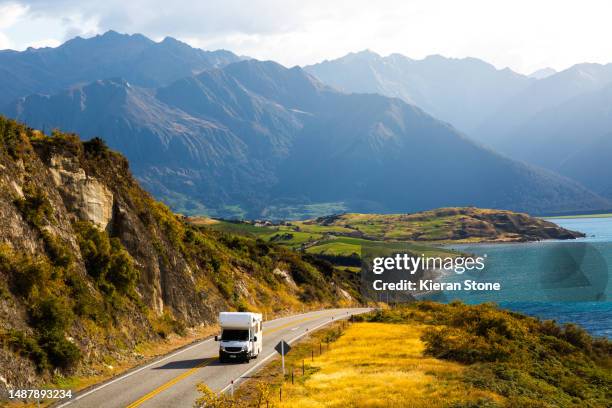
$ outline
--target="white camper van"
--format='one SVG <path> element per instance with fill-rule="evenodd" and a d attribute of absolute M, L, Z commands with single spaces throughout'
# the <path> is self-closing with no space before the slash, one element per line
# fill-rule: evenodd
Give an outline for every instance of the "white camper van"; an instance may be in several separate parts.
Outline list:
<path fill-rule="evenodd" d="M 252 358 L 256 358 L 262 350 L 262 315 L 257 313 L 237 312 L 221 312 L 219 315 L 219 321 L 222 331 L 220 336 L 215 336 L 215 341 L 220 341 L 219 352 L 219 358 L 220 362 L 232 361 L 240 361 L 247 362 Z"/>

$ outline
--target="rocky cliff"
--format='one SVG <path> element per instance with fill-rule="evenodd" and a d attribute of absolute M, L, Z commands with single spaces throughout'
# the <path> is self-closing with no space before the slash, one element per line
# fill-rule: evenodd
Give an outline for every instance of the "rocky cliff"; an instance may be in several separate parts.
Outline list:
<path fill-rule="evenodd" d="M 9 387 L 30 388 L 57 375 L 91 373 L 97 363 L 111 361 L 131 352 L 140 342 L 160 339 L 174 332 L 182 335 L 187 327 L 214 323 L 218 310 L 257 310 L 271 312 L 301 308 L 305 304 L 334 304 L 341 290 L 355 293 L 334 270 L 290 251 L 253 239 L 204 230 L 186 223 L 143 190 L 131 176 L 127 161 L 120 155 L 109 150 L 99 138 L 82 143 L 76 135 L 55 132 L 51 137 L 0 116 L 0 345 L 0 401 Z"/>

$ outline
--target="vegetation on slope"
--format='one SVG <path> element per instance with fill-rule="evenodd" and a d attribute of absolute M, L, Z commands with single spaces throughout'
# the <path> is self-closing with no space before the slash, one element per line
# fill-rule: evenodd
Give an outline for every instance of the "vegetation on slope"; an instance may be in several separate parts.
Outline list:
<path fill-rule="evenodd" d="M 256 239 L 202 228 L 185 222 L 142 190 L 130 174 L 126 160 L 120 155 L 109 150 L 99 138 L 82 143 L 76 135 L 55 132 L 50 137 L 0 116 L 0 293 L 0 374 L 10 386 L 28 388 L 59 375 L 96 373 L 96 367 L 115 365 L 142 343 L 166 338 L 173 333 L 184 335 L 188 327 L 214 323 L 219 310 L 257 310 L 272 313 L 353 301 L 346 294 L 358 295 L 353 281 L 323 261 L 299 255 L 289 249 Z M 107 212 L 108 224 L 101 227 L 100 218 Z M 100 197 L 110 197 L 113 203 L 100 203 Z M 337 288 L 346 288 L 343 298 Z M 0 399 L 6 391 L 0 384 Z"/>
<path fill-rule="evenodd" d="M 506 398 L 502 404 L 491 402 L 490 406 L 525 407 L 605 407 L 609 403 L 612 386 L 612 344 L 606 339 L 592 339 L 583 329 L 571 324 L 560 326 L 551 321 L 540 321 L 534 318 L 502 310 L 491 304 L 471 306 L 456 302 L 447 305 L 430 302 L 423 302 L 402 308 L 377 312 L 364 317 L 365 321 L 404 324 L 424 324 L 428 326 L 421 338 L 425 345 L 424 354 L 443 360 L 459 362 L 467 366 L 462 380 L 471 386 L 497 393 Z"/>
<path fill-rule="evenodd" d="M 506 242 L 529 241 L 548 239 L 571 239 L 583 236 L 582 233 L 567 230 L 547 221 L 524 214 L 503 210 L 481 209 L 471 208 L 446 208 L 410 214 L 344 214 L 323 217 L 311 220 L 279 223 L 223 221 L 206 218 L 190 217 L 189 221 L 195 225 L 200 225 L 211 229 L 249 236 L 284 245 L 299 251 L 319 256 L 339 266 L 355 270 L 361 265 L 361 250 L 363 246 L 378 246 L 432 256 L 456 256 L 455 252 L 439 247 L 440 243 L 491 242 Z"/>
<path fill-rule="evenodd" d="M 438 241 L 467 242 L 479 242 L 536 241 L 546 239 L 570 239 L 584 236 L 583 234 L 567 230 L 547 221 L 524 214 L 510 211 L 468 207 L 466 208 L 444 208 L 410 214 L 345 214 L 320 218 L 308 222 L 322 227 L 333 228 L 341 233 L 373 239 L 382 240 L 422 241 L 434 242 Z"/>
<path fill-rule="evenodd" d="M 574 325 L 559 326 L 550 321 L 542 321 L 519 314 L 501 310 L 490 304 L 470 306 L 457 302 L 447 305 L 430 302 L 419 302 L 413 304 L 353 317 L 356 322 L 344 328 L 342 323 L 314 335 L 292 349 L 286 359 L 287 375 L 282 376 L 279 361 L 273 362 L 241 387 L 235 398 L 224 397 L 213 399 L 204 392 L 204 400 L 213 401 L 220 406 L 342 407 L 347 406 L 374 407 L 513 407 L 551 408 L 556 407 L 608 407 L 612 383 L 611 364 L 612 345 L 608 340 L 592 338 Z M 295 374 L 292 382 L 291 369 Z"/>

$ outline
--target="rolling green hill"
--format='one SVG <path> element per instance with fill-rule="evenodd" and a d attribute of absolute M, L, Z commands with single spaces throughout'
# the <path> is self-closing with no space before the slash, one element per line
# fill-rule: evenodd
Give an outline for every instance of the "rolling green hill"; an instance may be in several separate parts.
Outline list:
<path fill-rule="evenodd" d="M 360 267 L 361 246 L 379 246 L 422 254 L 432 255 L 448 254 L 453 256 L 457 253 L 443 248 L 439 244 L 452 243 L 481 242 L 511 242 L 534 241 L 549 239 L 571 239 L 582 237 L 582 233 L 564 229 L 548 221 L 523 214 L 503 210 L 469 208 L 446 208 L 410 214 L 359 214 L 353 213 L 322 217 L 310 220 L 285 222 L 278 224 L 267 222 L 244 222 L 226 221 L 194 217 L 188 218 L 189 222 L 211 229 L 254 237 L 266 241 L 284 245 L 306 253 L 322 256 L 336 264 L 354 270 Z"/>

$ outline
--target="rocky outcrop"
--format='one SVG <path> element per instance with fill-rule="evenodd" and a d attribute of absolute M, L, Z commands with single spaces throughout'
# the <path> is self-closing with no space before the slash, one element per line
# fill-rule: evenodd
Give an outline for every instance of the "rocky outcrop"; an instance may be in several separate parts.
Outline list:
<path fill-rule="evenodd" d="M 172 333 L 183 335 L 186 328 L 215 323 L 218 311 L 249 309 L 273 313 L 301 307 L 304 303 L 333 304 L 340 300 L 338 288 L 347 286 L 342 277 L 325 275 L 297 253 L 249 238 L 222 234 L 186 223 L 142 189 L 131 175 L 125 158 L 111 151 L 98 139 L 83 143 L 76 136 L 57 132 L 52 138 L 0 117 L 0 402 L 9 388 L 33 388 L 62 374 L 93 374 L 109 360 L 122 361 L 138 343 L 160 339 Z"/>
<path fill-rule="evenodd" d="M 112 218 L 113 206 L 113 194 L 104 184 L 92 177 L 88 177 L 84 170 L 75 159 L 57 155 L 50 158 L 49 167 L 49 171 L 55 184 L 60 190 L 64 202 L 70 211 L 74 213 L 79 219 L 89 221 L 104 230 L 108 227 Z"/>

